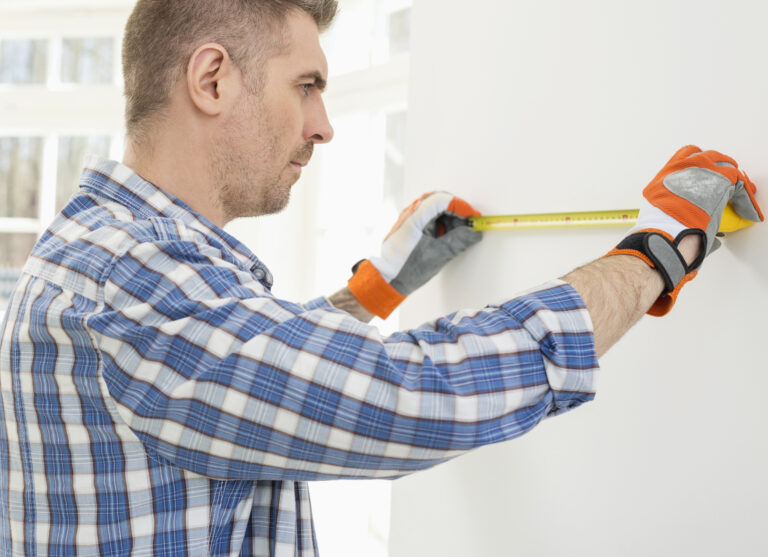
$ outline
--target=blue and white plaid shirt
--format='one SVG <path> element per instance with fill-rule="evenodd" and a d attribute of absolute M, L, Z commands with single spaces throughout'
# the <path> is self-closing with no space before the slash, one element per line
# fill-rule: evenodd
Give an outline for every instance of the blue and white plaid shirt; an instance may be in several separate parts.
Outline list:
<path fill-rule="evenodd" d="M 571 287 L 558 280 L 511 301 L 476 311 L 457 313 L 387 338 L 320 298 L 302 306 L 272 296 L 270 273 L 245 246 L 179 201 L 116 162 L 92 160 L 83 174 L 80 190 L 37 243 L 7 308 L 0 345 L 0 385 L 3 425 L 0 429 L 0 539 L 2 555 L 225 555 L 314 556 L 317 552 L 306 481 L 340 478 L 393 478 L 435 465 L 475 447 L 518 437 L 545 417 L 593 399 L 597 365 L 590 319 L 581 299 Z"/>

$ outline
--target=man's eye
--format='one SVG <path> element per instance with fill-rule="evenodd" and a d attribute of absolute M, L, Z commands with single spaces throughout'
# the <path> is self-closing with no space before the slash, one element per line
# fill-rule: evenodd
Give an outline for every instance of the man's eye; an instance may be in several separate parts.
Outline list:
<path fill-rule="evenodd" d="M 314 86 L 314 84 L 301 84 L 300 87 L 305 95 L 305 96 L 309 96 L 311 90 Z"/>

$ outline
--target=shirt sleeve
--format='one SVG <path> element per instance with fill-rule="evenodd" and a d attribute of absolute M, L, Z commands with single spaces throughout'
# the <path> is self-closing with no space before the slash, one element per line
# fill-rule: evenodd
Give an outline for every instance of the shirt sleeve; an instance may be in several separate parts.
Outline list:
<path fill-rule="evenodd" d="M 118 413 L 151 454 L 197 473 L 216 478 L 305 480 L 396 477 L 431 466 L 479 446 L 511 439 L 525 433 L 546 417 L 593 399 L 597 366 L 591 322 L 582 300 L 570 286 L 556 280 L 518 298 L 475 311 L 458 312 L 384 339 L 377 330 L 320 299 L 301 305 L 274 298 L 250 273 L 218 248 L 189 241 L 139 242 L 114 260 L 103 281 L 103 309 L 87 320 L 101 356 L 102 375 Z"/>

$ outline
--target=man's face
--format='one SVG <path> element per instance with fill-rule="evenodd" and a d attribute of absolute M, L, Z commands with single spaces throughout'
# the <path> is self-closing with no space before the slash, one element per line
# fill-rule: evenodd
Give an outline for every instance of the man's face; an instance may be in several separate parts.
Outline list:
<path fill-rule="evenodd" d="M 314 144 L 330 142 L 333 134 L 321 96 L 327 76 L 327 62 L 320 46 L 317 27 L 310 16 L 301 11 L 288 15 L 285 26 L 288 49 L 265 61 L 261 76 L 261 87 L 257 94 L 243 93 L 236 108 L 222 127 L 222 138 L 213 154 L 214 175 L 217 180 L 216 188 L 218 199 L 227 221 L 237 217 L 277 213 L 287 205 L 291 188 L 300 176 L 302 167 L 306 165 L 311 157 Z"/>

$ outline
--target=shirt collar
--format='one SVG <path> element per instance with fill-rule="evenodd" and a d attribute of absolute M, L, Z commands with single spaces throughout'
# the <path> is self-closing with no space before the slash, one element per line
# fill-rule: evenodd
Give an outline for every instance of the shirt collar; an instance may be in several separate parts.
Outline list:
<path fill-rule="evenodd" d="M 146 218 L 156 216 L 160 216 L 177 220 L 228 247 L 238 260 L 269 288 L 273 287 L 273 277 L 265 265 L 241 242 L 214 224 L 209 219 L 193 210 L 181 200 L 144 179 L 128 167 L 118 162 L 94 156 L 86 157 L 85 165 L 80 182 L 80 188 L 91 193 L 121 204 L 133 212 Z"/>

